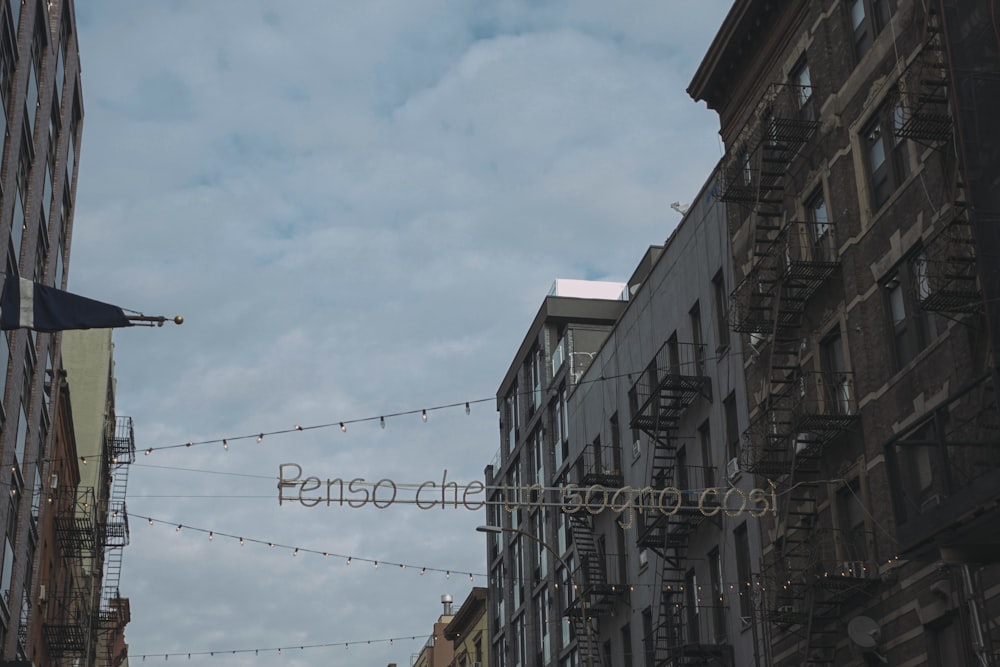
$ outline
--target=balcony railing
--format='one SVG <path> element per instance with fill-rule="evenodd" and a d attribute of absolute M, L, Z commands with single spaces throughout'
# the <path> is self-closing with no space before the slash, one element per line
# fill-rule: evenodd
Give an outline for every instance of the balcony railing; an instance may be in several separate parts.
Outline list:
<path fill-rule="evenodd" d="M 652 362 L 636 381 L 633 387 L 639 403 L 636 413 L 632 418 L 631 427 L 641 429 L 654 435 L 666 428 L 671 428 L 683 412 L 699 394 L 711 398 L 711 381 L 706 375 L 706 345 L 693 343 L 680 343 L 670 340 L 665 343 L 656 354 Z"/>
<path fill-rule="evenodd" d="M 601 485 L 607 488 L 617 488 L 623 486 L 623 478 L 620 449 L 611 443 L 598 446 L 589 445 L 583 454 L 583 472 L 580 483 L 584 486 Z"/>
<path fill-rule="evenodd" d="M 665 608 L 666 618 L 659 619 L 658 627 L 654 629 L 656 651 L 659 665 L 661 660 L 674 664 L 727 664 L 733 651 L 730 642 L 729 609 L 720 602 L 713 602 L 709 590 L 697 594 L 701 599 L 692 604 L 679 598 Z M 714 663 L 715 659 L 723 662 Z"/>

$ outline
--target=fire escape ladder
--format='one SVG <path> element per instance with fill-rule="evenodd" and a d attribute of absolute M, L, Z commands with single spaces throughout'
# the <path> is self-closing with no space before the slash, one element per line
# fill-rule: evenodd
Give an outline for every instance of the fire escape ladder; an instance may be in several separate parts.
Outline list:
<path fill-rule="evenodd" d="M 812 88 L 787 84 L 770 84 L 737 138 L 732 144 L 723 165 L 722 184 L 719 194 L 721 200 L 737 204 L 745 210 L 767 217 L 780 216 L 786 176 L 804 146 L 811 140 L 819 125 L 810 101 Z"/>
<path fill-rule="evenodd" d="M 803 667 L 824 667 L 834 664 L 836 656 L 836 644 L 842 633 L 838 627 L 840 616 L 839 605 L 834 601 L 824 599 L 822 590 L 814 585 L 808 588 L 808 617 L 805 641 L 805 648 L 803 652 Z"/>
<path fill-rule="evenodd" d="M 56 658 L 71 656 L 82 656 L 86 649 L 90 626 L 88 615 L 88 605 L 83 591 L 76 590 L 64 595 L 47 601 L 43 613 L 42 635 L 49 655 Z"/>
<path fill-rule="evenodd" d="M 685 559 L 688 547 L 686 534 L 679 534 L 666 528 L 667 538 L 661 553 L 663 564 L 660 574 L 660 599 L 654 627 L 654 645 L 655 665 L 660 666 L 668 663 L 676 657 L 675 652 L 682 643 L 682 611 L 684 599 L 685 569 Z"/>
<path fill-rule="evenodd" d="M 113 424 L 109 422 L 105 438 L 110 484 L 107 512 L 100 533 L 100 547 L 104 549 L 104 566 L 101 595 L 95 621 L 99 632 L 105 633 L 112 638 L 121 630 L 122 618 L 119 587 L 122 567 L 123 548 L 129 543 L 130 535 L 126 505 L 128 474 L 135 455 L 134 434 L 131 417 L 117 417 Z M 99 660 L 99 664 L 110 665 L 115 661 L 108 650 L 108 654 Z"/>
<path fill-rule="evenodd" d="M 93 553 L 97 543 L 97 529 L 96 514 L 97 508 L 93 487 L 81 487 L 75 490 L 70 488 L 60 488 L 52 491 L 49 497 L 50 502 L 55 505 L 53 513 L 53 522 L 55 534 L 60 550 L 60 555 L 67 558 L 79 558 Z"/>
<path fill-rule="evenodd" d="M 592 617 L 599 616 L 610 608 L 625 590 L 624 581 L 609 581 L 607 555 L 599 548 L 595 539 L 591 516 L 579 512 L 570 516 L 570 527 L 580 565 L 579 570 L 582 576 L 580 595 L 585 597 L 588 615 Z"/>
<path fill-rule="evenodd" d="M 572 601 L 565 615 L 570 618 L 577 644 L 577 649 L 581 663 L 601 667 L 602 663 L 601 653 L 594 639 L 592 619 L 604 611 L 602 598 L 594 599 L 592 577 L 601 577 L 596 571 L 599 562 L 598 553 L 588 519 L 572 515 L 570 525 L 580 564 L 577 573 L 584 580 L 580 583 L 574 579 L 573 584 L 581 587 L 571 596 Z M 596 600 L 598 606 L 592 606 Z"/>
<path fill-rule="evenodd" d="M 997 660 L 1000 656 L 1000 625 L 996 620 L 992 620 L 988 610 L 981 574 L 982 567 L 972 571 L 968 565 L 961 565 L 960 570 L 962 586 L 960 596 L 966 607 L 964 613 L 967 617 L 972 634 L 972 647 L 979 665 L 990 666 L 995 665 Z"/>
<path fill-rule="evenodd" d="M 933 12 L 928 12 L 925 19 L 925 40 L 920 51 L 902 74 L 898 84 L 901 104 L 896 113 L 894 132 L 896 137 L 908 138 L 932 147 L 950 148 L 953 122 L 950 114 L 948 65 L 937 18 Z"/>
<path fill-rule="evenodd" d="M 813 575 L 809 566 L 814 562 L 815 532 L 817 504 L 813 483 L 798 480 L 790 485 L 785 505 L 779 508 L 779 528 L 782 536 L 776 548 L 784 570 L 784 580 L 774 580 L 769 583 L 779 600 L 772 618 L 784 616 L 787 623 L 803 623 L 806 616 L 805 597 Z M 793 474 L 789 480 L 796 479 Z"/>
<path fill-rule="evenodd" d="M 912 260 L 916 278 L 917 300 L 921 308 L 928 311 L 952 313 L 970 313 L 982 308 L 982 301 L 977 279 L 976 255 L 970 213 L 963 203 L 957 202 L 948 224 L 926 242 L 924 250 Z"/>

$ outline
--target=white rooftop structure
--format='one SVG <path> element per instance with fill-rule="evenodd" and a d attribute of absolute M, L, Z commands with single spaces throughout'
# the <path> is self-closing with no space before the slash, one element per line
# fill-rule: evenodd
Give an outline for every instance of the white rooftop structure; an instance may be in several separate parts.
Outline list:
<path fill-rule="evenodd" d="M 556 279 L 549 291 L 548 296 L 614 300 L 628 300 L 626 283 L 620 282 L 581 280 L 577 279 Z"/>

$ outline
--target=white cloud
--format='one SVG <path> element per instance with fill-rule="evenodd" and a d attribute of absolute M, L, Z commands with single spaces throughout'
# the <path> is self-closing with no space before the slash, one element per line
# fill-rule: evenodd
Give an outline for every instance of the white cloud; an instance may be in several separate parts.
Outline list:
<path fill-rule="evenodd" d="M 156 314 L 185 314 L 184 326 L 117 332 L 118 410 L 134 417 L 139 449 L 370 417 L 492 396 L 551 281 L 556 277 L 625 279 L 648 245 L 664 241 L 677 219 L 668 202 L 693 197 L 719 156 L 715 117 L 683 92 L 728 3 L 634 2 L 624 10 L 603 2 L 299 2 L 282 4 L 242 1 L 145 3 L 105 0 L 78 4 L 85 119 L 70 276 L 73 291 Z M 390 418 L 384 431 L 374 422 L 248 440 L 157 450 L 131 471 L 129 509 L 137 514 L 296 546 L 468 572 L 485 572 L 485 543 L 472 529 L 484 519 L 478 512 L 277 507 L 275 480 L 236 475 L 276 476 L 280 462 L 294 461 L 318 475 L 398 479 L 478 479 L 498 448 L 495 407 L 488 402 L 431 413 L 425 425 L 416 414 Z M 297 555 L 137 521 L 120 588 L 133 599 L 128 638 L 134 654 L 339 643 L 429 632 L 445 592 L 460 602 L 472 585 L 466 577 L 352 566 L 308 554 Z M 406 663 L 421 641 L 284 653 L 290 665 Z M 216 658 L 212 664 L 246 664 L 240 655 Z"/>

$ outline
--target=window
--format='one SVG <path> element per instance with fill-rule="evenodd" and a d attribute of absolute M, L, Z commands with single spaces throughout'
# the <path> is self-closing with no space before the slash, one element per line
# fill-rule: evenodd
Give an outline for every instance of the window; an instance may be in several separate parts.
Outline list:
<path fill-rule="evenodd" d="M 840 539 L 844 560 L 868 562 L 867 535 L 864 503 L 858 479 L 854 479 L 838 491 L 838 505 L 840 524 Z"/>
<path fill-rule="evenodd" d="M 732 391 L 724 400 L 724 408 L 726 424 L 726 432 L 727 452 L 730 459 L 739 457 L 740 443 L 740 438 L 735 391 Z"/>
<path fill-rule="evenodd" d="M 888 276 L 883 282 L 895 356 L 896 370 L 901 369 L 919 353 L 937 335 L 937 323 L 932 314 L 920 310 L 916 302 L 915 278 L 912 274 L 913 264 L 904 260 L 898 270 Z"/>
<path fill-rule="evenodd" d="M 734 530 L 734 539 L 736 550 L 736 558 L 738 585 L 740 591 L 739 604 L 741 619 L 746 619 L 747 625 L 752 614 L 751 593 L 751 571 L 750 550 L 747 531 L 747 525 L 745 521 Z"/>
<path fill-rule="evenodd" d="M 715 643 L 725 643 L 727 639 L 727 629 L 725 621 L 725 610 L 723 598 L 723 588 L 722 565 L 719 549 L 715 547 L 708 553 L 708 561 L 710 581 L 710 592 L 711 596 L 710 605 L 712 611 Z"/>
<path fill-rule="evenodd" d="M 505 443 L 506 445 L 506 453 L 512 452 L 516 444 L 517 435 L 516 432 L 516 398 L 517 388 L 516 384 L 508 393 L 505 399 L 505 421 L 504 428 L 506 435 Z"/>
<path fill-rule="evenodd" d="M 629 389 L 628 394 L 629 411 L 630 415 L 631 423 L 635 425 L 635 419 L 639 411 L 639 404 L 636 386 Z M 633 426 L 631 429 L 631 438 L 633 445 L 633 459 L 636 455 L 636 450 L 635 445 L 639 440 L 640 430 Z"/>
<path fill-rule="evenodd" d="M 697 300 L 689 313 L 692 331 L 692 340 L 694 344 L 695 372 L 697 376 L 705 376 L 705 348 L 703 342 L 700 308 L 700 304 Z"/>
<path fill-rule="evenodd" d="M 850 377 L 848 371 L 839 327 L 826 336 L 821 342 L 821 364 L 823 372 L 823 387 L 827 389 L 824 395 L 825 409 L 832 414 L 849 415 L 852 411 Z"/>
<path fill-rule="evenodd" d="M 700 630 L 700 609 L 698 593 L 698 584 L 695 570 L 692 568 L 687 571 L 685 577 L 685 606 L 687 631 L 685 634 L 685 639 L 688 643 L 695 644 L 701 643 Z"/>
<path fill-rule="evenodd" d="M 904 117 L 902 102 L 898 102 L 894 105 L 883 105 L 863 129 L 862 137 L 867 163 L 870 192 L 872 198 L 873 210 L 879 209 L 899 187 L 909 174 L 909 149 L 906 139 L 896 139 L 895 132 L 901 127 Z"/>
<path fill-rule="evenodd" d="M 680 351 L 678 339 L 676 331 L 670 335 L 667 341 L 668 363 L 667 375 L 674 375 L 683 374 L 680 367 Z M 657 387 L 658 383 L 656 361 L 655 357 L 647 368 L 648 382 L 650 387 Z"/>
<path fill-rule="evenodd" d="M 810 229 L 810 237 L 813 244 L 812 257 L 813 261 L 831 262 L 836 260 L 836 250 L 833 238 L 833 231 L 823 190 L 821 185 L 808 197 L 805 204 L 806 214 Z"/>
<path fill-rule="evenodd" d="M 875 38 L 888 23 L 890 16 L 890 10 L 888 0 L 849 0 L 848 9 L 854 42 L 855 55 L 858 61 L 870 50 Z"/>
<path fill-rule="evenodd" d="M 816 120 L 816 114 L 814 102 L 813 89 L 809 67 L 804 55 L 791 72 L 790 80 L 800 116 L 805 120 Z"/>
<path fill-rule="evenodd" d="M 642 617 L 643 639 L 645 659 L 645 665 L 656 665 L 655 638 L 653 629 L 652 614 L 652 609 L 648 607 L 642 611 Z"/>
<path fill-rule="evenodd" d="M 715 309 L 716 328 L 717 338 L 717 351 L 721 351 L 730 345 L 730 332 L 728 322 L 728 308 L 727 295 L 724 277 L 722 270 L 720 269 L 712 280 L 713 284 L 713 297 Z"/>
<path fill-rule="evenodd" d="M 21 247 L 26 225 L 25 213 L 27 201 L 28 185 L 32 159 L 32 151 L 30 142 L 27 137 L 22 137 L 21 148 L 18 159 L 18 166 L 16 184 L 16 191 L 14 199 L 14 211 L 11 229 L 10 261 L 8 263 L 17 271 L 19 267 Z"/>
<path fill-rule="evenodd" d="M 623 656 L 623 667 L 632 667 L 633 663 L 632 658 L 632 640 L 630 630 L 630 625 L 626 623 L 621 629 L 621 636 Z"/>
<path fill-rule="evenodd" d="M 620 432 L 618 413 L 616 412 L 609 418 L 609 428 L 611 439 L 611 444 L 612 450 L 611 454 L 613 459 L 612 464 L 612 468 L 615 473 L 620 473 L 622 470 L 622 446 Z"/>
<path fill-rule="evenodd" d="M 536 626 L 541 650 L 539 654 L 540 660 L 540 665 L 547 665 L 551 659 L 551 649 L 549 635 L 548 600 L 548 587 L 542 589 L 536 599 Z"/>
<path fill-rule="evenodd" d="M 704 469 L 704 483 L 706 487 L 715 487 L 715 472 L 713 459 L 709 421 L 706 420 L 698 429 L 698 433 L 701 452 L 702 465 Z"/>

